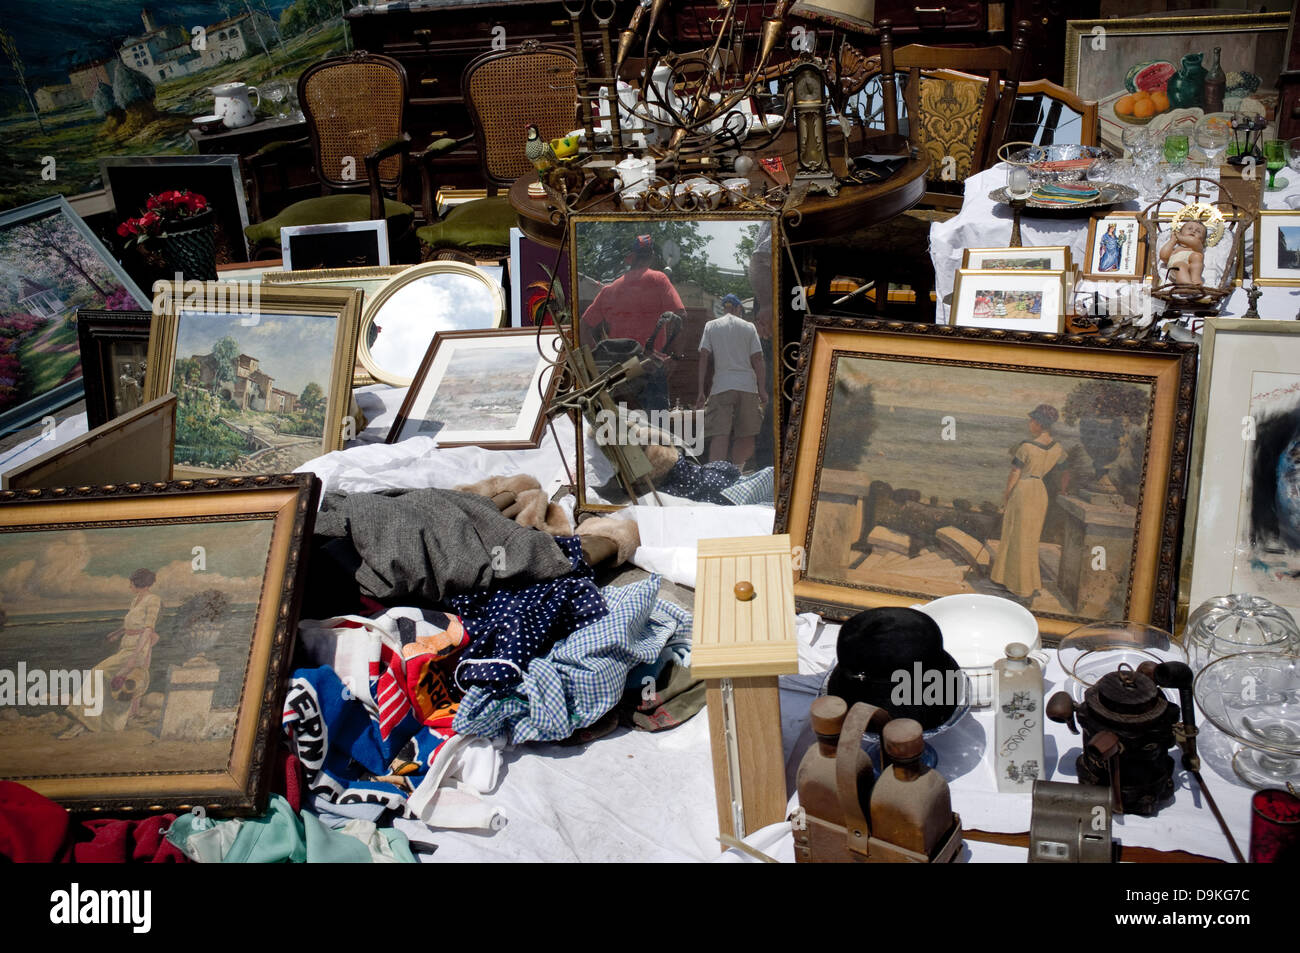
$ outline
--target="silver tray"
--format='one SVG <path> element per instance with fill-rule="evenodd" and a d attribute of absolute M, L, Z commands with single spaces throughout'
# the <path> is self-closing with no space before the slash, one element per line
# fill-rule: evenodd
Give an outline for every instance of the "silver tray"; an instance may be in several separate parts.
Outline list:
<path fill-rule="evenodd" d="M 1026 212 L 1069 216 L 1090 215 L 1094 212 L 1114 206 L 1137 200 L 1140 194 L 1130 186 L 1114 183 L 1091 183 L 1100 190 L 1098 196 L 1090 202 L 1064 206 L 1046 205 L 1040 204 L 1031 198 L 1026 201 L 1024 208 Z M 1005 186 L 989 193 L 989 198 L 996 203 L 1010 205 L 1010 200 Z"/>
<path fill-rule="evenodd" d="M 1103 159 L 1113 159 L 1114 155 L 1105 148 L 1075 144 L 1056 144 L 1044 146 L 1031 146 L 1006 155 L 1006 161 L 1013 165 L 1022 165 L 1026 167 L 1032 180 L 1038 182 L 1061 182 L 1078 181 L 1083 179 L 1089 167 L 1063 171 L 1043 171 L 1032 168 L 1033 163 L 1047 161 L 1062 161 L 1084 158 Z"/>

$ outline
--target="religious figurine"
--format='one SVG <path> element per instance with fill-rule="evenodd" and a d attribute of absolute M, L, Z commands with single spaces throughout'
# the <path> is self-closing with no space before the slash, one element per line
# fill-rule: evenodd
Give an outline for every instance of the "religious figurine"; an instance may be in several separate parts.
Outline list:
<path fill-rule="evenodd" d="M 1259 319 L 1260 315 L 1257 309 L 1257 304 L 1258 300 L 1262 295 L 1262 289 L 1256 284 L 1252 282 L 1251 286 L 1247 289 L 1246 294 L 1249 307 L 1243 318 L 1250 319 Z"/>

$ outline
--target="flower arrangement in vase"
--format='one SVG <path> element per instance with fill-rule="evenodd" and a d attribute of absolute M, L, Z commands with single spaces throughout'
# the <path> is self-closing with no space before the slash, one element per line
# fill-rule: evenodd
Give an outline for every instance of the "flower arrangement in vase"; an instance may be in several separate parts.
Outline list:
<path fill-rule="evenodd" d="M 214 218 L 207 199 L 203 195 L 186 190 L 171 190 L 152 195 L 147 199 L 144 213 L 139 217 L 127 219 L 118 226 L 117 234 L 126 240 L 127 247 L 156 241 L 170 267 L 190 278 L 205 280 L 216 280 Z"/>

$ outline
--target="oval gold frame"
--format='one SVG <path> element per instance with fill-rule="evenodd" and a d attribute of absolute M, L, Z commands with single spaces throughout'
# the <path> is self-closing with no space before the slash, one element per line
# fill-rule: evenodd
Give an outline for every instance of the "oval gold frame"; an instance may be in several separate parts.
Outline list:
<path fill-rule="evenodd" d="M 383 285 L 365 307 L 358 334 L 357 359 L 368 374 L 379 382 L 398 387 L 409 386 L 414 378 L 397 376 L 378 365 L 368 348 L 368 331 L 379 311 L 395 294 L 407 285 L 432 275 L 451 274 L 474 278 L 482 283 L 492 298 L 496 315 L 495 321 L 484 330 L 505 327 L 506 309 L 504 289 L 480 268 L 455 261 L 438 261 L 413 266 L 406 269 Z M 443 328 L 432 326 L 430 334 L 430 344 L 438 331 L 466 330 L 462 328 Z"/>

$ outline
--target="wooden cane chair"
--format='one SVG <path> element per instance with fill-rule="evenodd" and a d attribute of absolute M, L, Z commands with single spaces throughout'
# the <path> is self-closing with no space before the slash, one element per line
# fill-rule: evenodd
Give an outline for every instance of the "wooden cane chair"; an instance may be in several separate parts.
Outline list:
<path fill-rule="evenodd" d="M 315 169 L 323 195 L 292 204 L 274 217 L 247 227 L 246 233 L 254 247 L 273 245 L 278 255 L 281 228 L 287 226 L 385 219 L 394 261 L 414 257 L 415 245 L 410 236 L 414 220 L 414 209 L 400 200 L 403 175 L 412 156 L 412 144 L 403 127 L 408 94 L 406 73 L 399 62 L 389 57 L 357 51 L 349 55 L 325 60 L 306 69 L 298 80 L 299 102 L 307 122 Z M 267 167 L 281 166 L 281 150 L 298 143 L 272 143 L 244 161 L 256 195 Z M 410 252 L 404 256 L 398 253 L 404 245 Z M 255 210 L 260 210 L 260 201 L 254 196 Z"/>
<path fill-rule="evenodd" d="M 485 53 L 469 63 L 462 76 L 463 97 L 473 122 L 473 134 L 490 197 L 456 206 L 441 220 L 417 230 L 421 242 L 434 254 L 450 249 L 480 258 L 502 258 L 509 254 L 509 231 L 518 218 L 507 196 L 497 194 L 521 176 L 535 172 L 524 151 L 527 125 L 536 124 L 543 140 L 561 137 L 578 125 L 577 61 L 571 50 L 528 41 L 517 48 Z M 433 190 L 432 172 L 427 173 L 426 193 Z"/>

